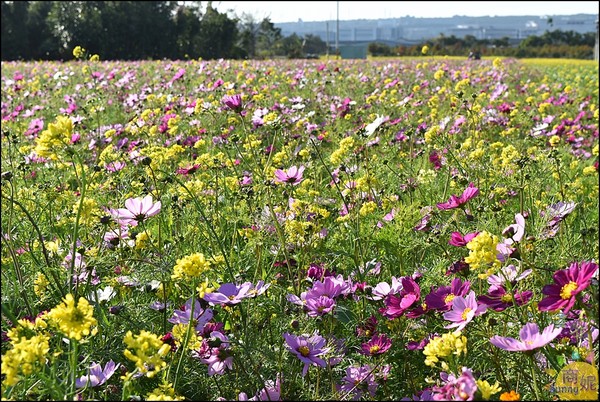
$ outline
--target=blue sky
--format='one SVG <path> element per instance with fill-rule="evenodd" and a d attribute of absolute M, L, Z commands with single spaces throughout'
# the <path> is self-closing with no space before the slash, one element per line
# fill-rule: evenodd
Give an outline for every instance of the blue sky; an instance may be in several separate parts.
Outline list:
<path fill-rule="evenodd" d="M 339 5 L 339 20 L 392 18 L 409 16 L 418 17 L 451 17 L 455 15 L 474 16 L 498 16 L 529 15 L 538 16 L 571 15 L 581 13 L 598 15 L 600 1 L 462 1 L 284 1 L 213 1 L 213 6 L 220 12 L 226 12 L 230 9 L 235 11 L 239 17 L 243 12 L 253 15 L 258 21 L 268 16 L 273 23 L 290 22 L 295 22 L 299 19 L 306 21 L 313 21 L 336 20 Z"/>

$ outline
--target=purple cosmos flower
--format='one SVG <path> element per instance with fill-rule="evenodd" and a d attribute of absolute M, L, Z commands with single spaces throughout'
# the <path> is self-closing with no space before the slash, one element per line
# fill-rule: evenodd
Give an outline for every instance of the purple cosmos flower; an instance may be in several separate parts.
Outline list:
<path fill-rule="evenodd" d="M 470 291 L 468 295 L 465 297 L 458 296 L 453 298 L 452 303 L 452 310 L 443 314 L 444 319 L 453 322 L 444 328 L 450 328 L 457 327 L 457 330 L 462 330 L 474 317 L 482 314 L 486 311 L 487 307 L 485 304 L 478 304 L 476 300 L 476 296 L 474 291 Z"/>
<path fill-rule="evenodd" d="M 580 263 L 576 262 L 572 263 L 568 269 L 556 271 L 553 276 L 554 283 L 543 287 L 542 293 L 547 296 L 539 302 L 538 307 L 539 311 L 551 311 L 562 310 L 566 314 L 573 306 L 576 300 L 575 296 L 584 289 L 589 286 L 592 278 L 598 270 L 598 264 L 590 261 L 584 261 Z"/>
<path fill-rule="evenodd" d="M 230 96 L 231 95 L 225 95 L 222 99 L 223 104 L 230 109 L 236 112 L 237 112 L 241 111 L 243 107 L 242 102 L 242 96 L 239 94 L 238 94 Z"/>
<path fill-rule="evenodd" d="M 472 184 L 474 183 L 470 183 L 460 196 L 451 195 L 448 201 L 444 203 L 438 203 L 437 207 L 442 210 L 447 210 L 456 208 L 460 207 L 471 199 L 479 194 L 479 189 Z"/>
<path fill-rule="evenodd" d="M 392 340 L 384 334 L 379 334 L 373 336 L 369 341 L 362 344 L 361 347 L 361 353 L 365 355 L 370 356 L 382 354 L 389 350 L 392 344 Z"/>
<path fill-rule="evenodd" d="M 120 365 L 120 363 L 116 364 L 113 360 L 109 360 L 103 370 L 99 363 L 92 363 L 88 370 L 88 374 L 83 376 L 76 379 L 76 387 L 79 388 L 90 387 L 94 387 L 99 386 L 103 384 L 113 375 L 116 370 Z"/>
<path fill-rule="evenodd" d="M 315 317 L 322 316 L 330 312 L 332 312 L 336 305 L 335 301 L 329 297 L 323 295 L 316 297 L 309 297 L 305 299 L 305 305 L 307 312 L 308 316 Z"/>
<path fill-rule="evenodd" d="M 392 294 L 388 295 L 385 300 L 385 307 L 379 310 L 381 314 L 391 319 L 402 316 L 420 297 L 420 286 L 410 277 L 401 277 L 402 289 L 397 296 Z"/>
<path fill-rule="evenodd" d="M 329 352 L 330 348 L 323 347 L 326 345 L 326 339 L 316 333 L 311 336 L 306 334 L 298 336 L 285 332 L 283 336 L 286 342 L 286 346 L 288 350 L 299 358 L 304 364 L 302 376 L 305 376 L 311 364 L 312 365 L 326 367 L 326 361 L 319 357 Z"/>
<path fill-rule="evenodd" d="M 538 324 L 534 323 L 528 323 L 519 331 L 520 341 L 511 337 L 503 337 L 496 335 L 490 338 L 490 342 L 494 345 L 502 349 L 509 351 L 531 351 L 535 349 L 543 347 L 555 339 L 562 332 L 562 328 L 554 328 L 554 324 L 551 324 L 545 328 L 540 335 Z"/>
<path fill-rule="evenodd" d="M 425 302 L 428 308 L 442 312 L 449 311 L 452 307 L 452 302 L 455 297 L 467 295 L 470 289 L 470 281 L 461 282 L 463 281 L 459 278 L 454 278 L 452 281 L 450 286 L 441 286 L 435 290 L 431 291 L 425 298 Z"/>
<path fill-rule="evenodd" d="M 467 245 L 467 243 L 477 236 L 480 233 L 478 232 L 469 233 L 463 236 L 460 232 L 451 232 L 451 237 L 449 241 L 448 240 L 448 244 L 458 247 L 462 247 Z"/>
<path fill-rule="evenodd" d="M 201 306 L 199 300 L 195 299 L 193 309 L 193 319 L 192 316 L 192 300 L 191 298 L 186 301 L 185 306 L 182 306 L 181 310 L 175 310 L 172 317 L 168 319 L 169 322 L 175 324 L 188 324 L 192 319 L 192 324 L 198 332 L 202 331 L 204 327 L 213 317 L 213 311 L 208 307 L 205 311 Z"/>
<path fill-rule="evenodd" d="M 482 295 L 478 297 L 478 301 L 486 305 L 490 308 L 496 311 L 502 311 L 514 304 L 520 306 L 527 303 L 531 299 L 533 292 L 531 291 L 515 292 L 514 296 L 506 291 L 506 289 L 502 286 L 498 286 L 492 285 L 488 291 L 488 295 Z"/>
<path fill-rule="evenodd" d="M 359 400 L 367 391 L 372 397 L 375 395 L 378 385 L 375 377 L 373 373 L 373 368 L 368 365 L 359 367 L 353 366 L 346 368 L 346 374 L 342 379 L 342 385 L 338 386 L 338 390 L 346 393 L 344 396 L 351 394 L 353 395 L 353 400 Z"/>
<path fill-rule="evenodd" d="M 305 168 L 304 166 L 297 167 L 293 166 L 288 169 L 284 170 L 280 169 L 275 169 L 275 181 L 279 183 L 285 183 L 294 185 L 298 185 L 303 179 L 303 172 Z"/>
<path fill-rule="evenodd" d="M 125 208 L 120 208 L 116 210 L 109 210 L 118 223 L 123 226 L 128 224 L 132 226 L 137 226 L 138 224 L 146 219 L 159 213 L 161 209 L 161 201 L 154 203 L 151 195 L 147 195 L 146 197 L 130 198 L 125 201 Z"/>
<path fill-rule="evenodd" d="M 246 282 L 240 285 L 237 285 L 233 283 L 226 283 L 221 285 L 218 290 L 210 293 L 205 293 L 203 299 L 213 305 L 219 304 L 231 306 L 240 303 L 245 298 L 249 297 L 248 293 L 253 286 L 251 282 Z"/>
<path fill-rule="evenodd" d="M 335 276 L 325 276 L 322 281 L 315 281 L 312 288 L 306 293 L 306 298 L 312 298 L 324 295 L 332 299 L 339 296 L 348 294 L 352 288 L 352 283 L 344 279 L 342 274 Z"/>

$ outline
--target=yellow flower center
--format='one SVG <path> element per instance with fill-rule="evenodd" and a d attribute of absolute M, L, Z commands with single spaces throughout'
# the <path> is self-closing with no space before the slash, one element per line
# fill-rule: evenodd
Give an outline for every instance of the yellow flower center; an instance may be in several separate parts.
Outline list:
<path fill-rule="evenodd" d="M 447 305 L 451 304 L 453 299 L 454 299 L 455 295 L 451 293 L 445 297 L 444 301 Z"/>
<path fill-rule="evenodd" d="M 376 353 L 381 349 L 379 345 L 375 345 L 371 346 L 369 350 L 371 354 L 375 354 Z"/>
<path fill-rule="evenodd" d="M 501 297 L 501 301 L 507 303 L 512 302 L 513 298 L 513 297 L 510 293 L 506 293 Z"/>
<path fill-rule="evenodd" d="M 467 307 L 463 312 L 461 316 L 463 320 L 466 320 L 467 318 L 468 313 L 473 310 L 471 308 Z"/>
<path fill-rule="evenodd" d="M 297 350 L 299 351 L 301 355 L 305 357 L 309 355 L 310 351 L 310 349 L 306 346 L 302 346 Z"/>
<path fill-rule="evenodd" d="M 573 293 L 576 289 L 578 286 L 576 282 L 571 281 L 569 283 L 562 287 L 560 294 L 561 298 L 566 300 L 567 299 L 571 298 Z"/>

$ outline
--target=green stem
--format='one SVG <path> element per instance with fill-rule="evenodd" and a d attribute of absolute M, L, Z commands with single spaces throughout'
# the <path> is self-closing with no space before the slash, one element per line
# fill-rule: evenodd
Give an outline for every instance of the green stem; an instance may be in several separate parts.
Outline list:
<path fill-rule="evenodd" d="M 536 400 L 541 401 L 540 392 L 538 387 L 536 374 L 535 370 L 536 366 L 535 359 L 530 353 L 529 357 L 530 357 L 531 366 L 532 386 Z"/>

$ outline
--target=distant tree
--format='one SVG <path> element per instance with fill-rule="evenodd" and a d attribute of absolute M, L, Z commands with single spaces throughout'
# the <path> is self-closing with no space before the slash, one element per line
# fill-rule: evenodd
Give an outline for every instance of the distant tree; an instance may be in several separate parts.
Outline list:
<path fill-rule="evenodd" d="M 385 44 L 381 43 L 373 42 L 368 45 L 367 49 L 368 53 L 372 56 L 390 56 L 394 54 L 394 53 L 393 49 L 389 46 Z"/>
<path fill-rule="evenodd" d="M 26 23 L 28 16 L 29 1 L 2 1 L 1 10 L 1 54 L 2 60 L 9 60 L 26 59 L 30 56 L 29 52 L 30 48 Z"/>
<path fill-rule="evenodd" d="M 291 35 L 286 37 L 281 40 L 281 45 L 283 52 L 287 57 L 292 59 L 304 57 L 303 41 L 295 32 Z"/>
<path fill-rule="evenodd" d="M 238 36 L 237 19 L 230 19 L 227 14 L 218 12 L 212 5 L 212 1 L 209 1 L 206 9 L 201 21 L 201 33 L 199 37 L 200 43 L 200 54 L 202 58 L 207 59 L 229 58 L 233 56 L 236 42 Z"/>
<path fill-rule="evenodd" d="M 327 45 L 319 36 L 310 34 L 306 34 L 304 37 L 304 52 L 307 54 L 322 54 L 326 53 L 327 49 Z"/>
<path fill-rule="evenodd" d="M 276 28 L 268 17 L 262 20 L 259 26 L 256 54 L 261 58 L 274 56 L 275 55 L 284 55 L 282 48 L 281 40 L 283 39 L 281 32 L 281 28 Z"/>

